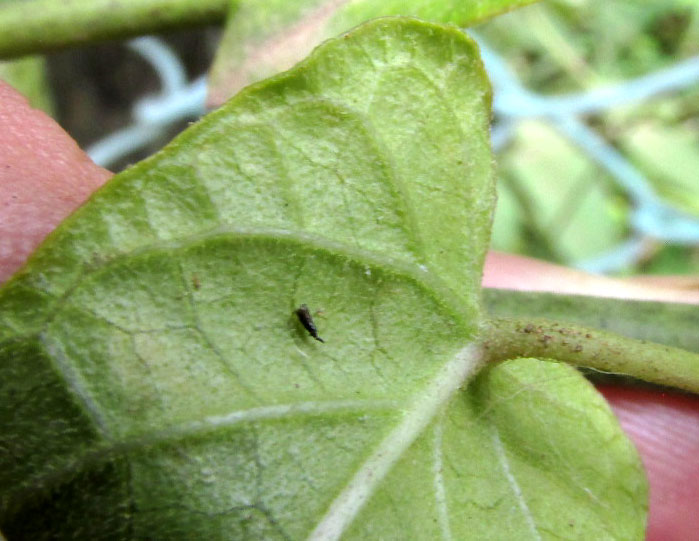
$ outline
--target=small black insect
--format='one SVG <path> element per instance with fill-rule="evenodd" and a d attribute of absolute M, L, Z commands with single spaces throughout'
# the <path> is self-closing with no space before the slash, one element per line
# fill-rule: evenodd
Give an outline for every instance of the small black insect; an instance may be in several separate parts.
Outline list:
<path fill-rule="evenodd" d="M 313 338 L 323 343 L 324 343 L 324 340 L 318 336 L 318 332 L 308 307 L 306 304 L 302 304 L 295 312 L 299 320 L 303 326 L 309 333 Z"/>

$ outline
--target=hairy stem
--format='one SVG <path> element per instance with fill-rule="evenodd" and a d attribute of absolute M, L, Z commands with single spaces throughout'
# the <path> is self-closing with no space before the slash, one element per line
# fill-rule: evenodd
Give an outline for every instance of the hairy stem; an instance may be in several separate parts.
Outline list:
<path fill-rule="evenodd" d="M 483 344 L 488 361 L 500 361 L 520 357 L 529 357 L 553 359 L 582 367 L 587 367 L 607 372 L 623 374 L 653 383 L 671 386 L 699 394 L 699 354 L 651 342 L 623 337 L 612 333 L 576 325 L 535 318 L 518 319 L 510 318 L 493 318 L 485 324 L 482 333 Z"/>
<path fill-rule="evenodd" d="M 223 20 L 232 4 L 230 0 L 36 0 L 29 2 L 14 1 L 0 3 L 0 58 L 14 57 L 32 53 L 51 51 L 72 46 L 108 39 L 121 38 L 178 28 L 207 24 Z"/>

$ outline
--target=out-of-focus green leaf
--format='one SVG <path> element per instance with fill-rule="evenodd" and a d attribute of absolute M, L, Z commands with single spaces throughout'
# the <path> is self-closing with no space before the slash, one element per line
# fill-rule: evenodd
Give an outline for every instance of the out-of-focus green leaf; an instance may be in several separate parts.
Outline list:
<path fill-rule="evenodd" d="M 497 188 L 498 197 L 491 238 L 491 243 L 494 248 L 501 251 L 511 253 L 523 253 L 530 247 L 527 242 L 526 221 L 524 218 L 522 209 L 516 197 L 506 183 L 499 182 Z"/>
<path fill-rule="evenodd" d="M 648 179 L 653 183 L 658 193 L 673 204 L 699 217 L 699 137 L 695 127 L 688 129 L 679 124 L 673 127 L 647 123 L 636 126 L 623 136 L 622 143 L 625 150 L 647 175 Z"/>
<path fill-rule="evenodd" d="M 699 353 L 699 333 L 695 332 L 699 325 L 699 310 L 696 305 L 595 297 L 578 295 L 566 295 L 541 292 L 516 291 L 486 288 L 483 292 L 486 307 L 490 315 L 496 317 L 514 317 L 518 318 L 539 317 L 557 321 L 574 323 L 607 330 L 621 335 L 671 346 Z"/>
<path fill-rule="evenodd" d="M 531 241 L 533 245 L 527 248 L 528 254 L 540 249 L 538 255 L 556 259 L 563 262 L 574 261 L 596 255 L 618 243 L 625 235 L 624 214 L 625 202 L 615 195 L 612 185 L 602 170 L 551 128 L 542 123 L 526 122 L 519 127 L 511 148 L 502 158 L 499 169 L 507 189 L 519 203 L 521 219 L 516 226 L 520 228 L 519 238 Z M 494 228 L 500 232 L 492 246 L 496 249 L 509 249 L 508 239 L 516 238 L 513 232 L 506 236 L 504 225 L 496 224 Z M 512 219 L 496 212 L 496 220 Z M 549 253 L 541 253 L 541 246 L 545 244 Z"/>
<path fill-rule="evenodd" d="M 650 261 L 643 266 L 643 272 L 648 274 L 669 275 L 686 275 L 699 277 L 699 246 L 691 247 L 680 245 L 666 244 L 661 247 Z"/>
<path fill-rule="evenodd" d="M 480 38 L 500 53 L 525 87 L 543 97 L 582 92 L 616 84 L 672 66 L 676 62 L 699 54 L 699 4 L 690 0 L 650 0 L 642 3 L 632 0 L 619 0 L 612 3 L 601 0 L 570 1 L 566 0 L 550 0 L 487 21 L 476 29 Z M 691 140 L 691 119 L 696 116 L 699 94 L 691 87 L 647 100 L 614 107 L 591 120 L 594 129 L 609 141 L 617 144 L 624 155 L 643 172 L 669 202 L 689 212 L 696 212 L 695 182 L 686 191 L 682 184 L 695 181 L 691 175 L 677 176 L 684 163 L 694 164 L 698 151 L 684 153 L 688 145 L 699 149 L 696 139 Z M 630 233 L 623 229 L 629 218 L 627 200 L 631 199 L 620 187 L 611 187 L 611 198 L 592 193 L 589 219 L 583 219 L 578 215 L 584 208 L 570 213 L 576 217 L 566 229 L 565 246 L 561 249 L 557 230 L 541 226 L 523 204 L 514 220 L 510 215 L 503 221 L 504 211 L 497 210 L 493 239 L 496 247 L 561 262 L 575 261 L 580 254 L 583 260 L 613 248 Z M 651 126 L 674 131 L 672 152 L 656 151 L 664 145 L 643 146 L 634 152 L 630 140 L 638 141 Z M 500 189 L 506 187 L 505 204 L 511 204 L 512 195 L 523 195 L 513 183 L 519 180 L 504 167 Z M 518 140 L 516 144 L 504 149 L 498 159 L 501 164 L 527 160 L 510 154 L 531 151 Z M 630 260 L 622 272 L 642 272 L 652 269 L 651 252 L 646 251 L 641 261 Z M 593 166 L 589 175 L 597 191 L 599 180 L 610 186 L 604 169 Z M 574 149 L 569 167 L 573 172 L 584 154 Z M 566 171 L 566 160 L 562 154 L 556 172 Z M 572 183 L 570 176 L 563 172 L 559 176 L 562 183 Z M 688 246 L 680 259 L 691 260 L 693 256 Z M 542 169 L 541 186 L 548 186 L 546 169 Z M 673 155 L 672 165 L 665 170 L 665 156 Z M 523 185 L 528 186 L 533 180 L 529 174 Z M 683 265 L 677 269 L 684 272 L 692 265 Z M 558 147 L 570 147 L 563 141 Z"/>

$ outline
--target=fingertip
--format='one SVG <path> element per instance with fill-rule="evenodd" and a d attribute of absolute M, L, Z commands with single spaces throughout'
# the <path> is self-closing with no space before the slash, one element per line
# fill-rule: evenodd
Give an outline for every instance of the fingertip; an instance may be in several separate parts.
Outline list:
<path fill-rule="evenodd" d="M 685 394 L 606 386 L 598 388 L 609 402 L 619 420 L 622 427 L 636 445 L 646 470 L 650 488 L 650 503 L 647 536 L 647 541 L 676 541 L 694 539 L 699 529 L 699 422 L 699 397 Z"/>
<path fill-rule="evenodd" d="M 47 234 L 89 197 L 92 192 L 110 178 L 112 173 L 94 164 L 71 137 L 51 118 L 42 111 L 32 108 L 24 97 L 5 82 L 0 82 L 0 189 L 0 283 L 8 278 L 19 268 Z"/>

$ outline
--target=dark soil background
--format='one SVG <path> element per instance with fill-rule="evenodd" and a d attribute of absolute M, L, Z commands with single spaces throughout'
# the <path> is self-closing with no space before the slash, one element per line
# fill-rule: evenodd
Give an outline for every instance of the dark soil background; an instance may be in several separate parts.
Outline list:
<path fill-rule="evenodd" d="M 128 47 L 125 41 L 115 41 L 78 49 L 74 49 L 47 55 L 48 76 L 54 99 L 56 120 L 77 141 L 81 148 L 85 148 L 114 132 L 129 125 L 132 121 L 131 106 L 145 96 L 159 93 L 160 85 L 157 74 L 148 62 Z M 217 26 L 203 29 L 182 31 L 159 36 L 172 48 L 185 67 L 189 80 L 193 80 L 207 71 L 213 59 L 219 39 L 220 30 Z M 174 126 L 162 140 L 131 155 L 125 160 L 109 167 L 116 172 L 148 156 L 166 143 L 186 126 L 184 122 Z"/>

